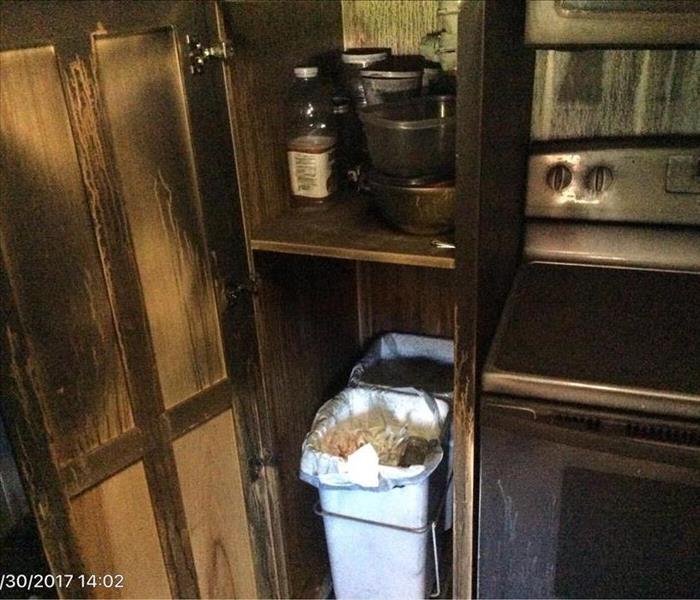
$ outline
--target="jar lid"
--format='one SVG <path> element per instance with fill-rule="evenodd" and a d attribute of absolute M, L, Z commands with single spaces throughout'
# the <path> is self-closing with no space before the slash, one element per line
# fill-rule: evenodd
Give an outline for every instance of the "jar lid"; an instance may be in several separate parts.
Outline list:
<path fill-rule="evenodd" d="M 341 56 L 341 62 L 348 64 L 355 64 L 366 65 L 386 59 L 390 53 L 390 49 L 386 48 L 352 48 L 344 51 Z"/>
<path fill-rule="evenodd" d="M 318 67 L 308 66 L 298 67 L 294 68 L 294 75 L 298 78 L 312 78 L 318 76 Z"/>

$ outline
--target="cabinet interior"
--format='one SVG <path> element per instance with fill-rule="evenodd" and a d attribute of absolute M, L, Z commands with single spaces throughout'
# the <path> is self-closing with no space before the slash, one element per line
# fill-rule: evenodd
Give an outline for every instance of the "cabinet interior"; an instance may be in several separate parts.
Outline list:
<path fill-rule="evenodd" d="M 326 212 L 301 214 L 292 209 L 288 190 L 285 147 L 285 97 L 294 66 L 309 60 L 329 69 L 345 45 L 389 45 L 398 53 L 417 53 L 420 37 L 435 28 L 436 6 L 434 2 L 299 2 L 294 11 L 274 10 L 259 4 L 224 4 L 224 19 L 231 40 L 238 41 L 231 68 L 230 106 L 243 211 L 255 275 L 260 282 L 255 300 L 262 377 L 273 446 L 272 452 L 279 479 L 286 574 L 291 597 L 310 597 L 322 593 L 329 572 L 321 519 L 311 512 L 318 492 L 297 478 L 301 444 L 319 406 L 345 386 L 350 369 L 359 358 L 368 341 L 382 332 L 394 331 L 453 337 L 454 319 L 454 259 L 451 251 L 433 249 L 430 237 L 411 236 L 392 229 L 368 210 L 368 199 L 349 193 Z M 289 35 L 294 30 L 313 31 L 313 35 Z M 245 35 L 254 28 L 255 36 Z"/>
<path fill-rule="evenodd" d="M 321 519 L 313 514 L 312 507 L 317 498 L 316 490 L 298 479 L 298 473 L 301 444 L 319 406 L 345 387 L 350 369 L 360 356 L 367 340 L 384 331 L 396 331 L 451 336 L 453 316 L 451 271 L 264 252 L 255 254 L 255 266 L 261 282 L 257 300 L 261 369 L 270 414 L 269 419 L 272 431 L 274 461 L 278 469 L 287 574 L 292 596 L 311 597 L 322 585 L 328 570 L 318 566 L 327 564 Z"/>

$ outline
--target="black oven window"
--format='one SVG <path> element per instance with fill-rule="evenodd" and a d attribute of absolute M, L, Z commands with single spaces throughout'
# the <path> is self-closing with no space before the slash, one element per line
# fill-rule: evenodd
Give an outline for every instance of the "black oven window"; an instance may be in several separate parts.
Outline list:
<path fill-rule="evenodd" d="M 664 482 L 570 467 L 564 470 L 554 592 L 557 597 L 654 598 L 694 598 L 700 591 L 700 487 Z"/>

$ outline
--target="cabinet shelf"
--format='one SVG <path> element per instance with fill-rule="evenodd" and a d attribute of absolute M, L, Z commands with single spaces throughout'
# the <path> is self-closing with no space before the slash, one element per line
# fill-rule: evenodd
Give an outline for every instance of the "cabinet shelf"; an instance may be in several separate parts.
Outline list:
<path fill-rule="evenodd" d="M 327 210 L 314 212 L 289 211 L 276 219 L 257 228 L 251 236 L 251 246 L 254 250 L 407 265 L 448 269 L 454 269 L 454 251 L 431 246 L 431 240 L 453 241 L 445 236 L 419 236 L 407 234 L 390 228 L 372 208 L 367 196 L 359 194 L 345 194 Z"/>

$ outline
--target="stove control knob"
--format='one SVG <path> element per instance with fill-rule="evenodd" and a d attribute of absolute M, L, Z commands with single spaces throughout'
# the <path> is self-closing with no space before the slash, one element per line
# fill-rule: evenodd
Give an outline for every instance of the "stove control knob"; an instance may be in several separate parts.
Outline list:
<path fill-rule="evenodd" d="M 589 191 L 596 194 L 606 191 L 612 183 L 613 179 L 613 175 L 611 169 L 605 166 L 595 166 L 588 171 L 586 178 L 586 186 Z"/>
<path fill-rule="evenodd" d="M 554 191 L 560 192 L 570 185 L 572 178 L 572 174 L 570 169 L 564 164 L 558 164 L 551 167 L 548 171 L 546 177 L 547 185 Z"/>

